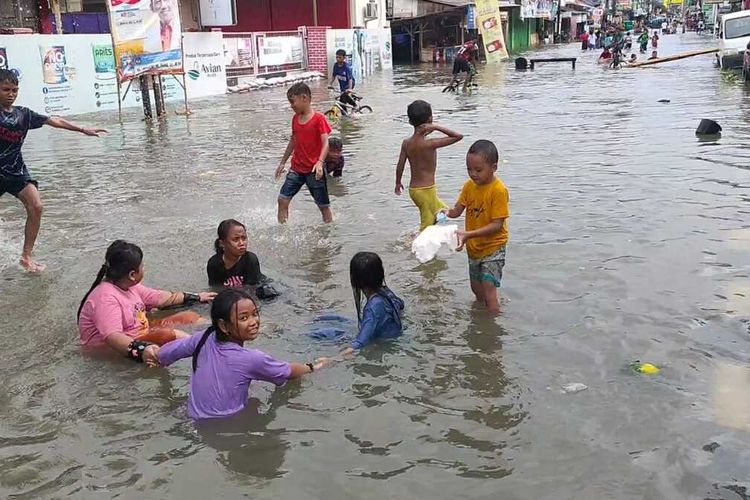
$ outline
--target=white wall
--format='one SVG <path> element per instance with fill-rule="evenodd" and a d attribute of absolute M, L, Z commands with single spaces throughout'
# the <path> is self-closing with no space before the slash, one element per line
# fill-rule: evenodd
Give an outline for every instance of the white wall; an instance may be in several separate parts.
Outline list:
<path fill-rule="evenodd" d="M 362 27 L 370 29 L 375 29 L 388 27 L 389 25 L 386 18 L 385 5 L 385 0 L 375 0 L 375 2 L 378 6 L 378 18 L 366 21 L 364 16 L 366 4 L 371 3 L 371 0 L 350 0 L 350 5 L 351 25 L 354 27 Z"/>

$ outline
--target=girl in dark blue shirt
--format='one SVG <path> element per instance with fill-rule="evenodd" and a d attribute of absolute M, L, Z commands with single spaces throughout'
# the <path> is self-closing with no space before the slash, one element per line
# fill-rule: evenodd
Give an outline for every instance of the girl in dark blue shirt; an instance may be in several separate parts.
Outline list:
<path fill-rule="evenodd" d="M 403 331 L 401 316 L 404 308 L 404 302 L 385 285 L 384 269 L 381 259 L 377 254 L 370 252 L 358 252 L 352 259 L 350 263 L 350 277 L 359 323 L 359 331 L 350 348 L 346 349 L 342 354 L 350 354 L 376 339 L 383 338 L 387 339 L 399 337 Z M 367 299 L 362 309 L 362 295 Z"/>

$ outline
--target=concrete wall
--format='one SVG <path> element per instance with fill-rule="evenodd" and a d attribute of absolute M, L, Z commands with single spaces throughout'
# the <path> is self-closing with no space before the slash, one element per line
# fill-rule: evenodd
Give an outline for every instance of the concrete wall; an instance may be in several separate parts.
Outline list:
<path fill-rule="evenodd" d="M 386 18 L 385 4 L 385 0 L 376 0 L 373 2 L 370 0 L 350 0 L 350 7 L 351 27 L 363 27 L 369 29 L 374 29 L 383 28 L 388 26 L 388 22 Z M 375 3 L 377 6 L 378 14 L 378 18 L 365 20 L 365 11 L 367 3 Z"/>

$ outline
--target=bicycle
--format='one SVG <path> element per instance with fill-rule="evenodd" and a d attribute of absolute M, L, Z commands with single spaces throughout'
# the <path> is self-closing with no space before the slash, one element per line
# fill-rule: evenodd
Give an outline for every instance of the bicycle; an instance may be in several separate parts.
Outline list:
<path fill-rule="evenodd" d="M 372 108 L 368 105 L 360 105 L 358 104 L 363 98 L 351 91 L 346 92 L 346 93 L 352 102 L 344 102 L 342 99 L 343 93 L 336 95 L 334 102 L 331 108 L 324 113 L 326 117 L 332 120 L 337 120 L 342 116 L 348 116 L 352 114 L 368 114 L 373 112 Z M 334 90 L 333 88 L 329 87 L 329 90 Z"/>
<path fill-rule="evenodd" d="M 468 93 L 470 93 L 474 90 L 478 88 L 477 82 L 474 82 L 474 77 L 476 74 L 476 70 L 472 64 L 470 73 L 465 77 L 463 79 L 459 78 L 454 78 L 449 85 L 443 88 L 442 93 L 450 92 L 451 93 L 458 93 L 460 88 L 463 86 L 467 89 Z M 464 85 L 464 81 L 466 84 Z"/>
<path fill-rule="evenodd" d="M 610 63 L 610 68 L 616 69 L 620 69 L 622 66 L 622 48 L 625 42 L 621 41 L 622 42 L 617 42 L 611 45 L 610 49 L 612 53 L 612 60 Z"/>

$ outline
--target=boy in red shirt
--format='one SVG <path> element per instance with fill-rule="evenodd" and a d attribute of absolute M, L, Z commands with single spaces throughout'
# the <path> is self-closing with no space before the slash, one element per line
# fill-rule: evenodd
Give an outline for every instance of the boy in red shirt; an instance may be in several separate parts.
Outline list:
<path fill-rule="evenodd" d="M 321 212 L 324 222 L 331 222 L 332 218 L 324 168 L 324 163 L 328 153 L 328 140 L 331 129 L 325 116 L 312 108 L 310 88 L 304 83 L 297 83 L 288 89 L 287 96 L 295 115 L 292 120 L 292 135 L 282 159 L 275 173 L 277 181 L 285 170 L 286 161 L 292 156 L 291 168 L 281 189 L 278 199 L 278 223 L 285 223 L 288 218 L 289 207 L 291 200 L 305 184 Z"/>

